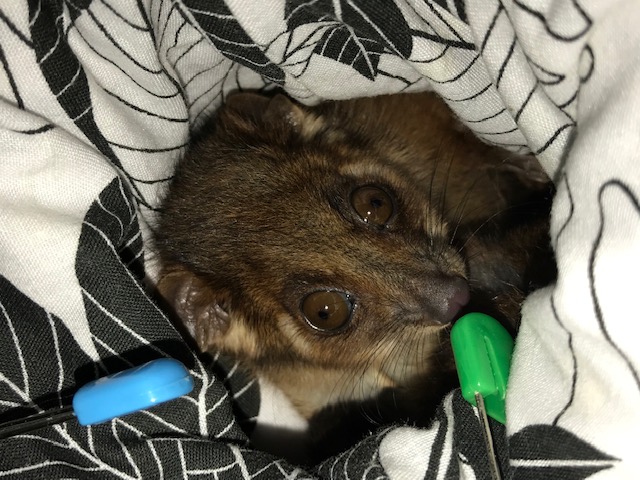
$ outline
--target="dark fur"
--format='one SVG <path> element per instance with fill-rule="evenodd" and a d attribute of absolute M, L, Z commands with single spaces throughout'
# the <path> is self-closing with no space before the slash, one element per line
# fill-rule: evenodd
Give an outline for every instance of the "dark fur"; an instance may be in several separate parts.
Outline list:
<path fill-rule="evenodd" d="M 391 393 L 398 413 L 425 424 L 434 411 L 424 405 L 437 401 L 456 380 L 447 337 L 449 319 L 445 312 L 464 277 L 472 290 L 468 309 L 482 309 L 516 329 L 521 301 L 531 288 L 548 282 L 555 274 L 547 237 L 551 183 L 533 157 L 516 155 L 482 143 L 457 121 L 442 101 L 432 94 L 420 93 L 329 103 L 311 109 L 295 104 L 282 95 L 271 98 L 250 94 L 235 95 L 219 113 L 214 126 L 180 163 L 162 214 L 156 242 L 164 268 L 158 288 L 188 327 L 202 350 L 222 350 L 283 389 L 303 416 L 316 420 L 335 410 L 335 404 L 376 403 L 375 411 L 386 417 L 376 397 Z M 301 299 L 311 291 L 333 288 L 350 294 L 356 305 L 349 325 L 331 336 L 311 329 L 300 314 Z M 377 184 L 394 198 L 395 215 L 384 228 L 362 222 L 349 202 L 351 192 L 360 185 Z"/>

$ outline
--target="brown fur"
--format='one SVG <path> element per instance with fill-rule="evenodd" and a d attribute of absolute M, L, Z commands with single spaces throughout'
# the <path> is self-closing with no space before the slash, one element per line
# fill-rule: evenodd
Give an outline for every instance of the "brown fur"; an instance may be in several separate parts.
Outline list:
<path fill-rule="evenodd" d="M 281 95 L 271 98 L 250 94 L 236 94 L 220 112 L 213 127 L 179 165 L 163 211 L 156 242 L 165 269 L 158 288 L 186 324 L 202 350 L 220 350 L 240 360 L 249 369 L 268 378 L 285 392 L 303 416 L 310 418 L 338 402 L 364 402 L 389 389 L 401 392 L 418 381 L 432 391 L 418 395 L 440 397 L 454 375 L 447 337 L 450 319 L 446 310 L 464 277 L 472 289 L 471 303 L 515 326 L 519 317 L 519 303 L 530 286 L 550 280 L 553 269 L 546 236 L 548 179 L 533 157 L 519 156 L 482 143 L 462 126 L 438 97 L 426 92 L 331 103 L 312 108 L 300 106 Z M 356 301 L 350 323 L 341 331 L 329 335 L 315 330 L 306 323 L 300 311 L 301 300 L 309 291 L 333 289 L 349 293 Z M 381 186 L 394 198 L 395 212 L 389 223 L 381 228 L 362 222 L 351 206 L 349 198 L 355 187 L 370 184 Z M 540 272 L 529 273 L 532 256 L 546 261 Z M 430 411 L 415 415 L 427 419 Z"/>

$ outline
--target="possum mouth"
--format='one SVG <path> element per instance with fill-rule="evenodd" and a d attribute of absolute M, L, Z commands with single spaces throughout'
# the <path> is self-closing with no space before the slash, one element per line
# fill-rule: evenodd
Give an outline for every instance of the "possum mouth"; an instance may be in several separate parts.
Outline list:
<path fill-rule="evenodd" d="M 437 368 L 443 353 L 449 351 L 448 344 L 448 333 L 452 325 L 464 311 L 471 298 L 470 291 L 465 280 L 453 279 L 453 287 L 440 315 L 440 321 L 436 322 L 430 321 L 429 323 L 409 320 L 405 324 L 408 329 L 387 345 L 389 354 L 381 364 L 381 370 L 395 385 L 406 385 L 414 379 L 427 374 Z M 420 312 L 424 319 L 430 316 L 424 312 Z"/>
<path fill-rule="evenodd" d="M 448 351 L 448 334 L 449 326 L 429 326 L 427 330 L 411 328 L 407 335 L 401 335 L 395 340 L 386 344 L 383 349 L 388 350 L 388 355 L 378 364 L 379 372 L 389 380 L 388 385 L 401 386 L 410 384 L 414 379 L 422 377 L 437 369 L 443 352 Z"/>

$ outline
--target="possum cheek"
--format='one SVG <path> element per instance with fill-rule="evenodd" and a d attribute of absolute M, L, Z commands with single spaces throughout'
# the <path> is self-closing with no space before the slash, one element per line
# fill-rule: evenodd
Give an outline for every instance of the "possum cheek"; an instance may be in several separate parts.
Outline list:
<path fill-rule="evenodd" d="M 248 361 L 253 361 L 258 359 L 261 355 L 261 350 L 255 332 L 246 325 L 244 319 L 236 316 L 231 321 L 227 330 L 222 335 L 218 331 L 211 340 L 210 346 L 234 355 L 241 359 Z"/>
<path fill-rule="evenodd" d="M 291 349 L 304 357 L 312 356 L 313 351 L 312 344 L 306 339 L 306 335 L 301 334 L 301 328 L 297 324 L 296 320 L 289 315 L 284 313 L 277 316 L 276 321 L 280 335 L 285 342 L 290 345 Z"/>

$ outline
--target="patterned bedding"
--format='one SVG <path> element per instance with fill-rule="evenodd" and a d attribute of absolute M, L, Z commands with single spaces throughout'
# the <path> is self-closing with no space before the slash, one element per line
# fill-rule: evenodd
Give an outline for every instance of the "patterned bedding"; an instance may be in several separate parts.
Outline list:
<path fill-rule="evenodd" d="M 282 88 L 303 103 L 407 91 L 435 90 L 480 138 L 519 152 L 534 151 L 557 186 L 550 233 L 560 272 L 556 283 L 531 295 L 524 304 L 509 386 L 506 428 L 492 423 L 498 456 L 505 479 L 639 479 L 640 387 L 640 320 L 635 309 L 640 259 L 640 5 L 632 0 L 297 0 L 250 2 L 235 0 L 30 0 L 1 3 L 0 21 L 0 422 L 68 403 L 76 388 L 92 379 L 167 355 L 186 363 L 197 383 L 193 393 L 176 401 L 100 425 L 83 428 L 71 421 L 0 441 L 0 477 L 22 478 L 490 478 L 476 412 L 455 391 L 445 398 L 429 430 L 399 425 L 382 428 L 348 451 L 313 468 L 303 469 L 251 448 L 241 423 L 259 421 L 266 393 L 223 358 L 198 359 L 149 296 L 147 287 L 156 269 L 149 231 L 173 169 L 193 134 L 233 90 Z"/>

